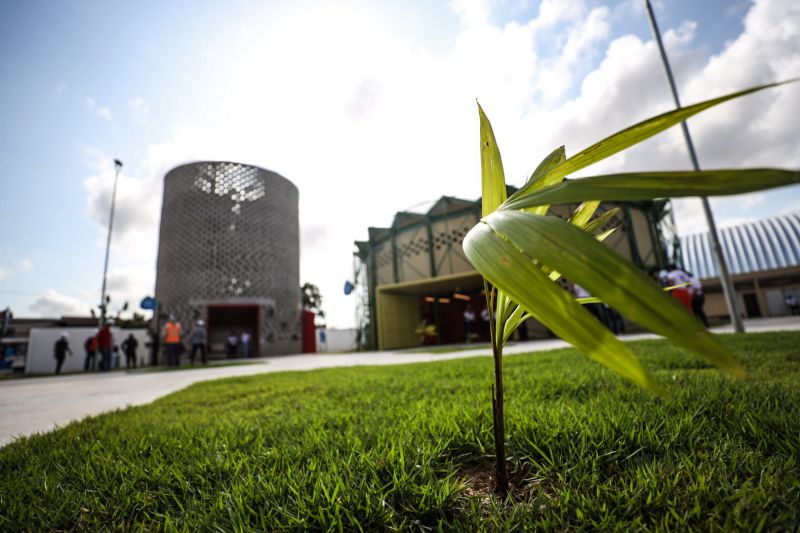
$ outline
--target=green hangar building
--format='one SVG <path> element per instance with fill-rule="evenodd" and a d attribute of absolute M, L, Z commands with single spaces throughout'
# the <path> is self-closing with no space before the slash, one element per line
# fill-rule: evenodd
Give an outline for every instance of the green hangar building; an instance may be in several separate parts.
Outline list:
<path fill-rule="evenodd" d="M 356 241 L 354 257 L 355 292 L 357 299 L 358 340 L 360 348 L 386 350 L 408 348 L 432 343 L 443 344 L 465 342 L 463 314 L 468 305 L 479 315 L 485 306 L 482 279 L 466 258 L 462 246 L 463 238 L 480 219 L 481 202 L 443 196 L 425 212 L 398 212 L 389 228 L 369 227 L 367 241 Z M 604 242 L 618 253 L 643 269 L 663 268 L 671 261 L 680 262 L 680 250 L 669 200 L 648 202 L 604 203 L 598 210 L 597 215 L 615 207 L 622 207 L 603 229 L 620 228 Z M 578 205 L 563 205 L 551 207 L 551 213 L 564 218 L 568 218 Z M 531 336 L 543 336 L 549 333 L 531 318 L 527 327 Z M 486 329 L 480 335 L 488 339 Z"/>

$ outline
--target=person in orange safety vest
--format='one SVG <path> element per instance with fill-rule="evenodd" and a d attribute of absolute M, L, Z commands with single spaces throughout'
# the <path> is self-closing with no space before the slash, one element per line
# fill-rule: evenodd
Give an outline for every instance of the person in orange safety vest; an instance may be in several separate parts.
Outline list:
<path fill-rule="evenodd" d="M 170 315 L 168 321 L 164 327 L 164 334 L 163 338 L 164 348 L 167 366 L 179 366 L 182 344 L 182 332 L 180 324 L 176 321 L 174 315 Z"/>

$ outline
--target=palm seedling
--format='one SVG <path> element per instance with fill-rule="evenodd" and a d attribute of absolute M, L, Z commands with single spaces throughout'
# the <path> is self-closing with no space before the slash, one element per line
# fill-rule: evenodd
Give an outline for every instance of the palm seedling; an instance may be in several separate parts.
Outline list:
<path fill-rule="evenodd" d="M 492 399 L 496 461 L 496 491 L 505 497 L 509 490 L 504 442 L 503 383 L 502 354 L 505 343 L 522 322 L 531 317 L 590 357 L 655 394 L 666 395 L 665 391 L 628 347 L 619 340 L 555 282 L 562 276 L 580 285 L 631 320 L 691 351 L 735 377 L 746 378 L 746 371 L 702 324 L 637 268 L 600 242 L 608 233 L 597 233 L 610 216 L 609 212 L 593 218 L 601 201 L 630 201 L 674 197 L 732 195 L 800 182 L 798 171 L 771 168 L 669 172 L 622 173 L 569 180 L 566 176 L 626 149 L 717 104 L 780 84 L 768 84 L 702 102 L 651 118 L 612 135 L 567 159 L 564 147 L 557 148 L 542 161 L 523 186 L 508 198 L 501 157 L 489 120 L 479 105 L 482 184 L 482 218 L 463 240 L 466 256 L 483 277 L 489 312 L 495 376 Z M 568 222 L 546 214 L 551 204 L 581 203 Z"/>

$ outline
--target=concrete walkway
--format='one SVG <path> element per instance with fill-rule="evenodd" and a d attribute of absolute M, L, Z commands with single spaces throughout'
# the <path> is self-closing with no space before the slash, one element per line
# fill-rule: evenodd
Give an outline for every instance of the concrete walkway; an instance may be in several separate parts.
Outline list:
<path fill-rule="evenodd" d="M 243 365 L 214 367 L 210 366 L 178 371 L 143 371 L 81 374 L 0 380 L 0 447 L 12 441 L 15 437 L 48 431 L 86 417 L 134 405 L 142 405 L 201 381 L 271 372 L 302 371 L 331 367 L 395 365 L 399 364 L 438 361 L 476 356 L 490 356 L 488 346 L 474 349 L 437 354 L 419 351 L 369 352 L 326 355 L 296 355 L 249 360 Z M 781 317 L 745 321 L 746 331 L 800 330 L 800 317 Z M 554 349 L 568 346 L 564 341 L 554 339 L 515 343 L 506 347 L 505 354 L 513 354 Z M 658 337 L 651 334 L 622 335 L 622 340 L 635 340 Z M 717 332 L 732 332 L 730 325 L 713 329 Z"/>

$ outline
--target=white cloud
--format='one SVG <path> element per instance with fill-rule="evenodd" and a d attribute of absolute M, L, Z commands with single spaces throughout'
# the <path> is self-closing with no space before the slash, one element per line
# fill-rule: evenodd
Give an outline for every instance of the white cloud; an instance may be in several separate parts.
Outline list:
<path fill-rule="evenodd" d="M 26 272 L 30 271 L 33 267 L 33 263 L 30 259 L 24 258 L 20 258 L 17 262 L 20 272 Z"/>
<path fill-rule="evenodd" d="M 783 215 L 796 213 L 800 214 L 800 199 L 783 208 L 778 212 L 779 215 Z"/>
<path fill-rule="evenodd" d="M 61 96 L 60 95 L 64 94 L 68 87 L 68 84 L 65 82 L 60 82 L 55 88 L 54 90 L 56 94 L 57 95 Z"/>
<path fill-rule="evenodd" d="M 110 309 L 115 314 L 125 301 L 129 302 L 132 311 L 139 311 L 138 305 L 142 298 L 153 293 L 158 234 L 158 222 L 161 200 L 161 180 L 166 166 L 158 164 L 158 154 L 153 153 L 148 162 L 158 170 L 152 171 L 145 165 L 142 170 L 144 178 L 129 174 L 126 167 L 119 173 L 109 269 L 107 281 L 107 292 L 112 298 Z M 97 149 L 87 149 L 86 165 L 92 169 L 92 175 L 84 180 L 84 187 L 87 193 L 87 216 L 97 224 L 97 246 L 102 249 L 105 245 L 115 170 L 112 157 Z M 99 292 L 90 291 L 93 298 L 99 299 Z"/>
<path fill-rule="evenodd" d="M 696 198 L 674 199 L 672 203 L 676 224 L 681 229 L 680 233 L 685 234 L 702 232 L 707 230 L 706 219 L 701 200 Z"/>
<path fill-rule="evenodd" d="M 33 266 L 33 262 L 26 258 L 22 258 L 15 261 L 16 265 L 16 269 L 5 266 L 0 265 L 0 281 L 7 279 L 13 275 L 17 272 L 21 273 L 30 271 Z"/>
<path fill-rule="evenodd" d="M 149 120 L 150 112 L 149 106 L 146 103 L 142 98 L 135 98 L 128 100 L 128 106 L 132 113 L 134 122 L 141 124 L 147 124 Z"/>
<path fill-rule="evenodd" d="M 740 205 L 743 210 L 748 209 L 755 206 L 764 204 L 766 200 L 766 193 L 753 193 L 743 198 Z"/>
<path fill-rule="evenodd" d="M 587 62 L 592 59 L 594 55 L 593 50 L 598 41 L 605 39 L 608 35 L 609 29 L 608 19 L 609 11 L 607 7 L 599 7 L 591 10 L 583 20 L 573 25 L 559 55 L 542 62 L 541 70 L 538 75 L 536 88 L 541 93 L 544 103 L 556 103 L 573 85 L 573 79 L 576 66 Z"/>
<path fill-rule="evenodd" d="M 745 216 L 731 217 L 727 217 L 719 223 L 718 227 L 721 228 L 736 226 L 752 222 L 758 219 L 757 217 L 744 215 Z"/>
<path fill-rule="evenodd" d="M 92 305 L 76 297 L 60 293 L 50 288 L 30 305 L 30 311 L 38 316 L 47 317 L 76 316 L 88 316 Z"/>
<path fill-rule="evenodd" d="M 301 279 L 321 286 L 331 325 L 352 323 L 352 301 L 341 294 L 342 282 L 351 276 L 352 241 L 365 238 L 367 226 L 389 225 L 395 212 L 446 194 L 475 199 L 480 193 L 475 98 L 479 99 L 492 120 L 501 147 L 508 181 L 519 186 L 544 155 L 564 143 L 570 155 L 599 139 L 644 118 L 673 107 L 655 42 L 630 35 L 618 36 L 602 47 L 614 29 L 608 11 L 580 1 L 543 0 L 537 18 L 500 25 L 491 23 L 492 2 L 457 0 L 450 4 L 460 23 L 460 31 L 445 49 L 435 50 L 402 40 L 364 12 L 338 4 L 297 11 L 263 23 L 266 31 L 252 32 L 245 43 L 205 54 L 220 84 L 211 93 L 222 96 L 204 112 L 201 123 L 178 123 L 167 140 L 150 146 L 142 162 L 129 162 L 120 178 L 114 247 L 134 252 L 140 287 L 152 287 L 162 178 L 171 167 L 195 159 L 224 159 L 256 164 L 282 173 L 299 187 L 303 242 Z M 684 101 L 688 103 L 768 80 L 781 79 L 800 72 L 800 13 L 777 0 L 758 0 L 750 10 L 743 34 L 712 59 L 693 40 L 703 30 L 690 21 L 663 32 Z M 703 167 L 763 164 L 796 167 L 800 164 L 795 122 L 800 113 L 800 94 L 794 86 L 751 97 L 690 122 Z M 582 173 L 689 168 L 688 159 L 680 132 L 676 129 Z M 87 211 L 103 236 L 114 169 L 105 154 L 84 183 L 88 193 Z M 704 229 L 698 200 L 675 202 L 681 232 Z M 563 39 L 549 52 L 540 47 L 537 39 L 557 24 Z M 593 67 L 585 60 L 594 52 L 601 60 L 585 77 L 577 74 Z"/>
<path fill-rule="evenodd" d="M 146 179 L 133 177 L 124 166 L 118 179 L 112 242 L 113 249 L 121 252 L 135 250 L 137 256 L 140 250 L 153 248 L 157 239 L 156 228 L 160 207 L 160 181 L 157 176 L 153 175 Z M 116 172 L 112 157 L 97 149 L 87 149 L 87 165 L 93 169 L 93 174 L 86 178 L 83 184 L 87 194 L 87 216 L 99 225 L 98 244 L 104 245 L 110 212 L 112 191 Z"/>
<path fill-rule="evenodd" d="M 111 122 L 112 120 L 112 114 L 110 109 L 106 107 L 102 107 L 97 109 L 96 112 L 99 117 L 102 118 L 107 121 Z"/>
<path fill-rule="evenodd" d="M 541 0 L 538 17 L 529 22 L 529 26 L 536 30 L 543 30 L 551 28 L 557 24 L 564 21 L 573 22 L 582 18 L 586 9 L 586 2 L 583 0 Z"/>
<path fill-rule="evenodd" d="M 85 101 L 88 108 L 92 111 L 99 117 L 109 122 L 111 122 L 113 118 L 110 108 L 98 106 L 93 98 L 87 98 Z"/>

